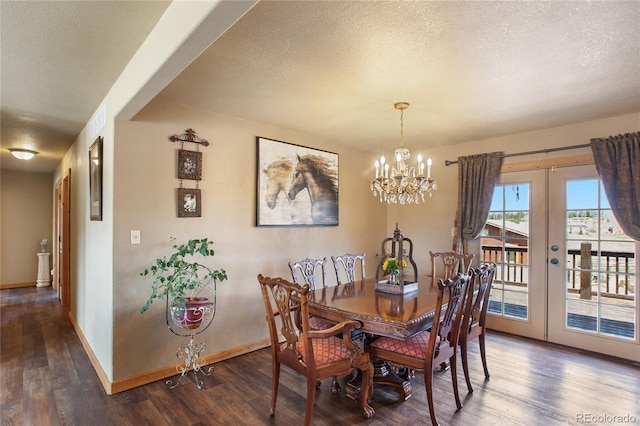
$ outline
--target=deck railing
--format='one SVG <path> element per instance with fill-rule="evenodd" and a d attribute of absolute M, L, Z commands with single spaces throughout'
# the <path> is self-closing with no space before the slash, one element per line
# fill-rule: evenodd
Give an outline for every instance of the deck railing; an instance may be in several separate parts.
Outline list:
<path fill-rule="evenodd" d="M 600 256 L 601 262 L 600 269 L 605 276 L 602 293 L 609 296 L 628 296 L 633 297 L 633 292 L 630 277 L 635 275 L 635 256 L 633 252 L 600 251 Z M 580 260 L 581 250 L 577 249 L 571 249 L 567 251 L 568 259 L 567 279 L 571 285 L 570 289 L 580 289 Z M 590 253 L 593 266 L 598 264 L 598 252 L 593 249 Z M 594 268 L 590 271 L 598 274 L 598 270 Z"/>
<path fill-rule="evenodd" d="M 526 284 L 528 280 L 527 278 L 528 272 L 528 247 L 507 247 L 504 253 L 505 259 L 503 259 L 503 253 L 502 246 L 498 246 L 482 245 L 482 258 L 484 263 L 495 263 L 500 266 L 504 265 L 504 276 L 501 280 L 507 283 L 516 285 L 521 284 Z"/>
<path fill-rule="evenodd" d="M 632 277 L 636 277 L 635 264 L 635 257 L 634 252 L 600 251 L 601 266 L 598 271 L 598 252 L 592 250 L 591 255 L 594 268 L 590 270 L 594 274 L 600 273 L 604 275 L 602 296 L 614 297 L 633 300 L 635 292 L 632 283 Z M 518 286 L 526 286 L 528 270 L 528 247 L 506 247 L 503 252 L 502 246 L 482 245 L 482 261 L 494 263 L 504 268 L 504 277 L 502 281 L 506 284 Z M 580 268 L 580 249 L 569 249 L 567 253 L 567 279 L 569 286 L 569 291 L 574 292 L 580 291 L 580 274 L 584 270 Z"/>

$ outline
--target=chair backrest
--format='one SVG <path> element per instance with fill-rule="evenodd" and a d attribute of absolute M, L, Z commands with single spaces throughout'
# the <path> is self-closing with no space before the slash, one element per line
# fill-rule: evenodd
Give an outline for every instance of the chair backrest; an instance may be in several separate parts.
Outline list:
<path fill-rule="evenodd" d="M 477 280 L 481 289 L 477 302 L 473 306 L 473 312 L 478 314 L 477 321 L 481 326 L 485 325 L 486 318 L 490 295 L 492 287 L 496 268 L 496 263 L 484 265 L 476 271 L 478 277 Z"/>
<path fill-rule="evenodd" d="M 366 254 L 346 254 L 338 256 L 331 256 L 334 265 L 336 276 L 338 286 L 339 285 L 344 283 L 360 281 L 365 279 L 365 260 Z M 360 273 L 358 278 L 357 267 L 358 261 L 360 265 Z"/>
<path fill-rule="evenodd" d="M 435 359 L 441 360 L 450 358 L 452 352 L 456 350 L 460 333 L 468 287 L 472 280 L 472 276 L 468 274 L 459 274 L 455 279 L 438 280 L 438 287 L 439 291 L 435 314 L 434 318 L 440 318 L 436 333 L 434 333 L 435 325 L 432 329 L 427 348 L 427 355 L 431 355 Z M 444 294 L 446 290 L 448 297 L 444 314 L 442 314 L 443 305 L 445 301 Z"/>
<path fill-rule="evenodd" d="M 308 258 L 298 262 L 289 262 L 289 266 L 291 271 L 293 282 L 300 285 L 304 284 L 308 284 L 311 290 L 315 290 L 321 288 L 326 288 L 327 285 L 326 280 L 326 258 L 322 259 L 310 259 Z"/>
<path fill-rule="evenodd" d="M 300 360 L 305 359 L 306 363 L 299 366 L 306 367 L 314 364 L 313 352 L 310 339 L 303 339 L 309 329 L 308 300 L 309 284 L 301 286 L 281 278 L 275 278 L 265 277 L 261 274 L 257 276 L 261 287 L 266 313 L 266 317 L 270 334 L 272 352 L 281 358 L 292 360 Z M 298 349 L 298 341 L 303 341 L 304 352 L 307 356 L 303 356 Z M 279 339 L 282 335 L 285 339 L 284 348 Z"/>
<path fill-rule="evenodd" d="M 465 304 L 464 315 L 461 330 L 462 335 L 468 334 L 469 338 L 476 337 L 484 331 L 482 330 L 477 330 L 471 335 L 474 328 L 483 327 L 485 323 L 488 304 L 494 275 L 496 266 L 495 264 L 485 264 L 473 271 L 473 279 L 470 285 Z"/>
<path fill-rule="evenodd" d="M 439 278 L 446 279 L 451 279 L 456 277 L 458 273 L 469 274 L 471 271 L 472 261 L 475 257 L 475 254 L 470 254 L 466 255 L 451 251 L 447 252 L 435 252 L 429 251 L 432 265 L 432 275 L 435 279 Z"/>

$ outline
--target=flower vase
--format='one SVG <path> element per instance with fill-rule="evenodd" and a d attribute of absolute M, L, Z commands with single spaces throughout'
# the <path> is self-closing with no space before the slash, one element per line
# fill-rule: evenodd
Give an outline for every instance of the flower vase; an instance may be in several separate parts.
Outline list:
<path fill-rule="evenodd" d="M 398 277 L 399 270 L 392 270 L 390 275 L 389 282 L 391 284 L 399 284 Z"/>

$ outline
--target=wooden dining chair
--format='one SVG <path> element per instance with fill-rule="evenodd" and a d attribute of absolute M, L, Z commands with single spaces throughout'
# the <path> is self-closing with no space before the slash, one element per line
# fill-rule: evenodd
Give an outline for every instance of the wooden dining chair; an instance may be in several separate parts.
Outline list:
<path fill-rule="evenodd" d="M 307 258 L 298 262 L 289 262 L 289 267 L 291 271 L 293 282 L 299 285 L 307 284 L 312 292 L 318 288 L 327 288 L 326 273 L 326 258 L 320 259 L 313 259 Z M 321 330 L 328 329 L 334 326 L 336 322 L 332 322 L 312 315 L 309 319 L 310 327 L 315 330 Z M 341 389 L 337 377 L 334 375 L 331 386 L 331 392 L 334 394 L 340 393 Z"/>
<path fill-rule="evenodd" d="M 470 274 L 472 261 L 475 257 L 475 254 L 461 254 L 453 251 L 443 252 L 436 252 L 428 251 L 431 259 L 433 283 L 440 278 L 446 279 L 455 278 L 458 273 Z"/>
<path fill-rule="evenodd" d="M 299 285 L 307 284 L 312 292 L 317 288 L 327 288 L 326 277 L 326 258 L 322 259 L 310 259 L 308 258 L 298 262 L 289 262 L 293 282 Z M 324 329 L 332 327 L 335 323 L 329 321 L 324 319 L 312 316 L 310 320 L 311 328 L 316 329 Z M 339 385 L 337 389 L 339 390 Z"/>
<path fill-rule="evenodd" d="M 360 281 L 365 280 L 365 260 L 366 254 L 345 254 L 338 256 L 331 256 L 336 274 L 337 284 L 340 285 L 344 283 Z M 360 268 L 357 268 L 359 262 Z M 359 270 L 359 275 L 357 272 Z"/>
<path fill-rule="evenodd" d="M 300 285 L 304 284 L 308 284 L 311 290 L 313 291 L 319 288 L 326 288 L 327 284 L 326 279 L 326 258 L 320 259 L 313 259 L 307 258 L 298 262 L 289 262 L 288 264 L 291 271 L 293 282 Z"/>
<path fill-rule="evenodd" d="M 362 282 L 366 277 L 365 268 L 365 260 L 366 254 L 347 254 L 349 253 L 338 256 L 331 256 L 333 262 L 336 275 L 337 284 L 340 285 L 344 283 L 354 283 L 358 281 Z M 354 330 L 352 333 L 352 340 L 364 346 L 364 333 L 358 330 Z M 336 382 L 337 391 L 339 392 L 340 388 L 338 383 Z M 334 385 L 332 383 L 332 391 Z M 350 289 L 355 291 L 355 288 Z"/>
<path fill-rule="evenodd" d="M 485 324 L 490 295 L 491 290 L 496 267 L 495 263 L 491 264 L 485 264 L 481 267 L 475 270 L 474 279 L 474 284 L 467 297 L 459 342 L 462 362 L 464 374 L 468 390 L 471 394 L 473 390 L 470 380 L 468 365 L 468 342 L 475 338 L 478 338 L 482 363 L 486 380 L 490 376 L 487 366 L 485 340 Z"/>
<path fill-rule="evenodd" d="M 433 369 L 445 362 L 449 362 L 455 400 L 458 410 L 463 407 L 459 397 L 456 367 L 456 357 L 464 304 L 468 287 L 471 281 L 471 276 L 466 274 L 460 274 L 456 279 L 438 280 L 438 295 L 434 318 L 441 320 L 428 331 L 423 331 L 405 340 L 400 340 L 388 337 L 382 337 L 370 344 L 370 353 L 373 360 L 383 360 L 396 367 L 423 370 L 427 399 L 432 425 L 437 425 L 434 407 L 433 394 Z"/>
<path fill-rule="evenodd" d="M 307 389 L 307 397 L 305 425 L 310 425 L 315 399 L 316 383 L 326 378 L 351 372 L 357 369 L 362 372 L 362 386 L 358 397 L 363 417 L 367 419 L 373 417 L 374 411 L 368 402 L 372 394 L 373 368 L 369 355 L 351 341 L 350 337 L 352 329 L 361 327 L 361 323 L 355 320 L 343 321 L 326 330 L 312 330 L 309 324 L 308 299 L 309 284 L 299 285 L 280 278 L 263 277 L 260 273 L 258 277 L 264 301 L 271 342 L 272 366 L 272 395 L 269 410 L 269 416 L 273 417 L 275 413 L 281 364 L 306 377 Z M 279 336 L 283 336 L 285 340 L 281 344 Z M 342 333 L 342 338 L 335 337 L 337 333 Z"/>

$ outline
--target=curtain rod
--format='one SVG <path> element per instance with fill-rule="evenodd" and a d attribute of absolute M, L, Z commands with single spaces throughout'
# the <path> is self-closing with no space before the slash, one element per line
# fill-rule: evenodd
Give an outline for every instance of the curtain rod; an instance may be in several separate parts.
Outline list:
<path fill-rule="evenodd" d="M 574 149 L 590 147 L 590 144 L 583 144 L 577 145 L 570 146 L 539 150 L 508 154 L 502 154 L 500 158 L 504 158 L 517 156 L 537 154 L 544 153 L 548 153 L 558 151 Z M 458 163 L 458 161 L 445 160 L 445 165 L 447 166 Z"/>

